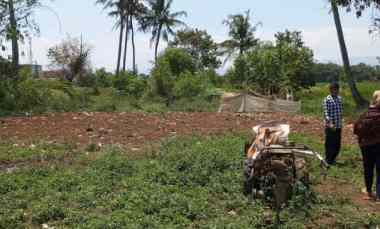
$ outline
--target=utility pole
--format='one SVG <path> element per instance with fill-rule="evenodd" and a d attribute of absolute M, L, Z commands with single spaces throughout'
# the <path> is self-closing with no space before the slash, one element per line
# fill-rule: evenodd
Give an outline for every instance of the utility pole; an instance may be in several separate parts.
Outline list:
<path fill-rule="evenodd" d="M 32 37 L 29 36 L 29 64 L 32 65 L 33 65 L 33 56 L 32 41 Z"/>

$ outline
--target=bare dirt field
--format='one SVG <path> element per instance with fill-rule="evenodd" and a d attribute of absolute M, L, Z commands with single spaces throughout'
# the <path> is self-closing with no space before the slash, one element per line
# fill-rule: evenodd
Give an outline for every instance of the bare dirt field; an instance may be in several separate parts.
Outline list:
<path fill-rule="evenodd" d="M 91 113 L 84 112 L 80 113 L 54 113 L 45 115 L 28 117 L 10 117 L 0 119 L 0 140 L 3 142 L 10 142 L 24 144 L 29 144 L 34 142 L 63 143 L 75 144 L 82 147 L 91 144 L 119 144 L 126 147 L 137 147 L 148 142 L 160 140 L 174 135 L 179 136 L 183 136 L 195 134 L 199 134 L 203 135 L 248 132 L 255 125 L 267 121 L 279 121 L 290 124 L 292 132 L 310 134 L 322 139 L 323 135 L 323 124 L 320 119 L 291 114 L 275 113 L 238 114 L 230 113 L 168 113 L 158 114 L 136 113 Z M 351 125 L 346 125 L 343 138 L 343 143 L 350 144 L 357 143 L 352 134 L 352 129 Z"/>

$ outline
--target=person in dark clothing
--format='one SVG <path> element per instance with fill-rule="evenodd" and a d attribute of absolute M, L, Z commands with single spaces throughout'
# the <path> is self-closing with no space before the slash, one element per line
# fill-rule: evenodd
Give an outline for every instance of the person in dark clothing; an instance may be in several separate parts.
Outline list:
<path fill-rule="evenodd" d="M 325 157 L 326 162 L 330 165 L 334 165 L 336 163 L 336 159 L 340 151 L 341 145 L 342 121 L 342 116 L 343 110 L 342 99 L 339 95 L 339 83 L 331 83 L 329 88 L 331 93 L 324 99 L 323 104 L 324 117 L 325 127 L 325 151 L 326 159 Z"/>
<path fill-rule="evenodd" d="M 359 144 L 362 152 L 365 182 L 366 186 L 366 199 L 377 199 L 380 203 L 380 91 L 376 91 L 373 96 L 371 104 L 367 112 L 361 115 L 354 125 L 354 134 L 358 136 Z M 376 168 L 377 179 L 376 180 L 376 196 L 372 191 L 373 182 L 374 176 L 374 169 Z"/>

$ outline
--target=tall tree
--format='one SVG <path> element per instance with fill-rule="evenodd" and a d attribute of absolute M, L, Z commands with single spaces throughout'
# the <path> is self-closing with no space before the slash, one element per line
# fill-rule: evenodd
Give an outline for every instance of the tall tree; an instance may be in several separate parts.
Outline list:
<path fill-rule="evenodd" d="M 134 29 L 135 22 L 140 23 L 141 23 L 141 19 L 145 13 L 146 13 L 147 9 L 141 0 L 125 0 L 124 9 L 124 15 L 126 19 L 126 26 L 125 43 L 124 52 L 123 71 L 127 70 L 126 69 L 126 62 L 127 48 L 129 37 L 129 32 L 131 32 L 131 37 L 133 56 L 132 54 L 133 62 L 133 72 L 135 73 L 137 72 L 136 65 L 136 58 L 135 37 L 135 27 Z"/>
<path fill-rule="evenodd" d="M 347 50 L 345 42 L 344 37 L 343 31 L 340 19 L 339 12 L 336 2 L 336 0 L 331 0 L 331 3 L 334 20 L 337 32 L 339 44 L 340 46 L 344 69 L 347 79 L 351 92 L 353 98 L 355 102 L 358 109 L 360 109 L 364 108 L 368 105 L 368 101 L 367 101 L 362 97 L 357 89 L 352 73 L 350 64 Z"/>
<path fill-rule="evenodd" d="M 230 39 L 223 42 L 220 45 L 222 49 L 222 53 L 227 56 L 226 60 L 230 59 L 232 56 L 238 52 L 239 55 L 241 55 L 258 44 L 258 39 L 255 38 L 254 34 L 257 28 L 260 23 L 253 25 L 251 22 L 250 12 L 249 10 L 244 13 L 246 14 L 241 14 L 229 15 L 227 19 L 223 21 L 223 25 L 224 24 L 229 27 L 229 35 Z"/>
<path fill-rule="evenodd" d="M 126 5 L 125 0 L 97 0 L 95 4 L 102 4 L 104 5 L 103 9 L 108 9 L 112 10 L 107 14 L 112 17 L 116 17 L 117 20 L 116 27 L 119 27 L 119 38 L 118 51 L 116 69 L 116 75 L 119 75 L 120 71 L 121 58 L 122 52 L 123 38 L 125 26 L 125 20 L 126 20 L 124 12 L 124 6 Z"/>
<path fill-rule="evenodd" d="M 136 56 L 135 39 L 134 32 L 135 32 L 133 24 L 133 18 L 131 14 L 130 19 L 130 24 L 131 36 L 132 46 L 133 56 L 132 54 L 133 58 L 133 73 L 137 74 L 136 65 Z"/>
<path fill-rule="evenodd" d="M 17 23 L 16 18 L 14 5 L 13 0 L 9 0 L 8 2 L 10 26 L 10 35 L 12 43 L 12 66 L 15 71 L 18 67 L 19 63 L 19 51 L 17 29 Z"/>
<path fill-rule="evenodd" d="M 171 12 L 171 6 L 174 0 L 148 0 L 149 9 L 145 15 L 142 19 L 142 24 L 141 29 L 144 31 L 150 30 L 152 35 L 151 39 L 151 43 L 155 42 L 155 62 L 157 62 L 158 50 L 159 42 L 162 37 L 166 41 L 170 40 L 169 39 L 169 35 L 175 35 L 174 28 L 178 26 L 185 26 L 184 22 L 177 18 L 188 15 L 185 11 Z"/>
<path fill-rule="evenodd" d="M 16 74 L 19 66 L 19 42 L 24 40 L 25 37 L 30 36 L 34 33 L 39 33 L 39 29 L 37 23 L 33 19 L 33 13 L 35 9 L 41 6 L 40 0 L 0 0 L 0 39 L 5 37 L 5 40 L 10 40 L 12 44 L 12 68 Z"/>
<path fill-rule="evenodd" d="M 124 46 L 124 50 L 123 63 L 123 67 L 122 69 L 124 73 L 126 70 L 126 66 L 127 52 L 128 48 L 129 34 L 129 16 L 127 12 L 126 15 L 126 21 L 125 25 L 126 27 L 125 31 Z"/>

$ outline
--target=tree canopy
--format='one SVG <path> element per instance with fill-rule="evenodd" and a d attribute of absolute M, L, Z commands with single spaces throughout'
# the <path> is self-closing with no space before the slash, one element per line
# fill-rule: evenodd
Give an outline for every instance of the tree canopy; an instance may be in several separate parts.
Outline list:
<path fill-rule="evenodd" d="M 218 45 L 207 32 L 203 30 L 193 29 L 186 29 L 182 30 L 178 30 L 176 34 L 173 41 L 168 44 L 173 47 L 182 48 L 186 50 L 193 58 L 196 63 L 198 69 L 215 69 L 219 67 L 221 63 L 217 56 L 219 56 L 218 49 Z"/>
<path fill-rule="evenodd" d="M 232 82 L 240 84 L 244 84 L 247 86 L 252 86 L 263 93 L 268 94 L 274 94 L 283 93 L 287 90 L 297 90 L 301 88 L 306 88 L 313 85 L 314 81 L 311 77 L 311 72 L 313 65 L 313 53 L 311 49 L 305 46 L 302 40 L 301 33 L 297 31 L 291 32 L 287 30 L 283 32 L 275 34 L 276 39 L 275 43 L 267 42 L 262 42 L 255 50 L 249 51 L 246 55 L 242 55 L 235 60 L 234 65 L 234 72 Z"/>
<path fill-rule="evenodd" d="M 258 44 L 258 40 L 254 34 L 257 28 L 260 23 L 252 24 L 251 20 L 250 11 L 248 10 L 243 14 L 239 14 L 229 15 L 227 19 L 222 22 L 229 28 L 228 36 L 229 34 L 230 39 L 226 40 L 220 44 L 223 54 L 226 55 L 226 60 L 230 59 L 233 55 L 237 53 L 240 55 L 244 54 L 247 51 L 251 49 Z"/>

